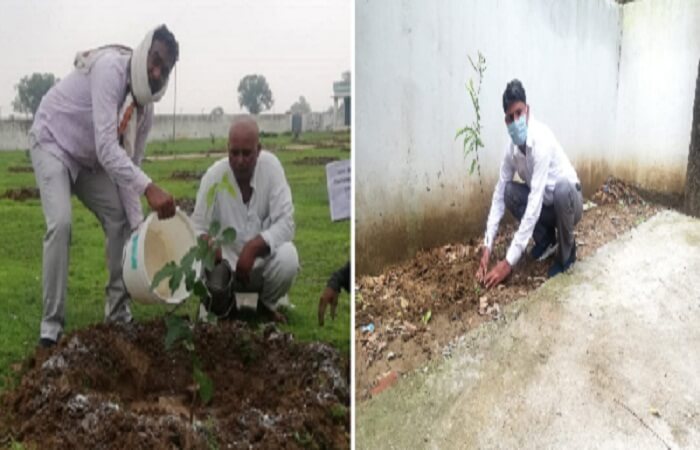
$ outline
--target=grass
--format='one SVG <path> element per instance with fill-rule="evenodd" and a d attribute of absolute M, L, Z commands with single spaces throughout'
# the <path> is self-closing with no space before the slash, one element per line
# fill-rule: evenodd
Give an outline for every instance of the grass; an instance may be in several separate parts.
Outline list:
<path fill-rule="evenodd" d="M 320 148 L 336 149 L 341 148 L 349 148 L 350 142 L 349 131 L 339 132 L 310 132 L 302 134 L 295 142 L 291 133 L 271 134 L 264 134 L 261 138 L 261 142 L 264 148 L 275 150 L 284 150 L 291 146 L 310 145 Z M 148 148 L 147 155 L 173 155 L 189 153 L 210 152 L 226 152 L 226 138 L 202 138 L 182 140 L 150 142 Z"/>
<path fill-rule="evenodd" d="M 327 197 L 324 165 L 295 165 L 296 160 L 309 157 L 349 158 L 349 153 L 341 148 L 346 147 L 350 134 L 316 133 L 306 138 L 323 148 L 288 151 L 282 149 L 292 138 L 286 135 L 265 137 L 263 142 L 267 141 L 279 144 L 277 154 L 284 166 L 292 191 L 297 229 L 295 240 L 302 269 L 290 292 L 290 298 L 295 307 L 287 311 L 289 324 L 283 327 L 301 341 L 318 340 L 328 342 L 347 355 L 350 348 L 350 308 L 348 296 L 345 292 L 340 297 L 336 321 L 327 320 L 324 328 L 317 325 L 318 299 L 330 274 L 345 263 L 350 255 L 350 221 L 331 222 Z M 42 309 L 41 267 L 42 263 L 42 240 L 46 228 L 40 201 L 35 199 L 20 202 L 0 198 L 0 234 L 4 237 L 0 244 L 0 390 L 16 379 L 16 372 L 12 367 L 33 353 L 38 338 Z M 66 314 L 66 333 L 103 321 L 104 285 L 107 279 L 104 257 L 104 235 L 97 219 L 73 196 L 73 221 Z M 172 172 L 178 170 L 202 172 L 217 159 L 204 155 L 197 159 L 145 162 L 143 167 L 152 179 L 178 198 L 196 196 L 198 182 L 171 179 Z M 34 173 L 10 172 L 11 167 L 32 165 L 25 151 L 0 152 L 0 195 L 8 189 L 35 186 Z M 205 140 L 180 140 L 174 143 L 150 142 L 147 155 L 159 148 L 168 148 L 181 153 L 206 152 Z M 135 320 L 142 321 L 165 314 L 170 308 L 132 303 Z M 193 297 L 183 308 L 193 314 L 197 305 Z M 327 148 L 325 144 L 334 142 L 337 148 Z"/>

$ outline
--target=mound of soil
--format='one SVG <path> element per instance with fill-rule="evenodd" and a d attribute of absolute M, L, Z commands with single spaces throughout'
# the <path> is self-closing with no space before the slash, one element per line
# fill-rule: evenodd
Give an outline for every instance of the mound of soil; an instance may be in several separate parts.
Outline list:
<path fill-rule="evenodd" d="M 293 164 L 298 165 L 325 165 L 331 162 L 337 161 L 340 159 L 333 157 L 306 157 L 298 159 L 293 161 Z"/>
<path fill-rule="evenodd" d="M 203 369 L 214 382 L 214 396 L 208 406 L 193 398 L 191 359 L 181 346 L 166 352 L 164 346 L 165 326 L 161 318 L 147 323 L 124 325 L 97 325 L 68 335 L 53 351 L 40 350 L 26 362 L 27 369 L 18 386 L 0 397 L 0 443 L 15 440 L 37 448 L 146 448 L 161 449 L 184 448 L 349 448 L 349 411 L 348 363 L 329 345 L 318 343 L 301 344 L 293 342 L 291 335 L 280 332 L 271 325 L 258 334 L 241 322 L 221 322 L 216 325 L 198 325 L 194 341 Z"/>
<path fill-rule="evenodd" d="M 523 256 L 505 283 L 488 291 L 477 282 L 475 276 L 479 264 L 481 236 L 465 243 L 455 243 L 420 252 L 412 259 L 388 268 L 378 276 L 365 276 L 357 278 L 356 315 L 356 393 L 358 400 L 364 400 L 377 393 L 400 375 L 421 367 L 436 357 L 449 357 L 454 341 L 466 332 L 489 320 L 498 320 L 502 306 L 525 296 L 545 282 L 547 271 L 554 259 L 539 262 L 532 260 L 528 254 Z M 603 192 L 606 203 L 586 210 L 575 229 L 578 259 L 585 258 L 598 248 L 658 212 L 659 206 L 642 200 L 639 193 L 635 188 L 611 179 L 598 192 Z M 517 225 L 512 221 L 502 224 L 494 245 L 491 265 L 504 258 Z"/>
<path fill-rule="evenodd" d="M 31 166 L 10 166 L 12 167 L 8 167 L 8 171 L 12 173 L 29 173 L 33 172 L 33 167 Z"/>
<path fill-rule="evenodd" d="M 198 181 L 200 180 L 204 173 L 205 172 L 199 172 L 183 170 L 178 170 L 171 173 L 170 178 L 171 179 L 179 180 Z"/>
<path fill-rule="evenodd" d="M 175 205 L 187 214 L 191 216 L 194 210 L 195 204 L 195 199 L 186 197 L 184 198 L 180 198 L 175 200 Z"/>
<path fill-rule="evenodd" d="M 8 189 L 0 198 L 13 200 L 18 201 L 24 201 L 28 199 L 32 199 L 39 198 L 39 192 L 38 188 L 32 187 L 24 187 L 22 188 Z"/>

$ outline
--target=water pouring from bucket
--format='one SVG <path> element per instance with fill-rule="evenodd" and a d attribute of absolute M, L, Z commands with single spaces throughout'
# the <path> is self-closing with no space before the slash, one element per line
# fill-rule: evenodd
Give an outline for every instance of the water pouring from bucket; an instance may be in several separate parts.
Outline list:
<path fill-rule="evenodd" d="M 141 225 L 134 231 L 125 245 L 122 262 L 124 283 L 132 299 L 147 304 L 178 304 L 185 300 L 190 294 L 185 281 L 185 277 L 181 277 L 176 289 L 172 292 L 170 279 L 163 279 L 151 290 L 152 284 L 157 273 L 170 263 L 179 264 L 192 248 L 198 244 L 194 229 L 189 219 L 185 213 L 178 209 L 172 218 L 160 220 L 155 213 L 151 213 Z M 200 273 L 201 263 L 193 258 L 192 262 L 195 273 Z"/>

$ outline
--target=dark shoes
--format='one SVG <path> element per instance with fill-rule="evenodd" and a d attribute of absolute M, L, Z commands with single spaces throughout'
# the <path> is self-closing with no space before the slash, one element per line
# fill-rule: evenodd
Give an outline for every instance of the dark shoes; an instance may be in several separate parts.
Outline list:
<path fill-rule="evenodd" d="M 548 271 L 548 277 L 550 278 L 568 270 L 576 261 L 576 244 L 575 241 L 572 248 L 571 253 L 567 261 L 562 265 L 558 260 L 554 262 Z"/>
<path fill-rule="evenodd" d="M 54 347 L 57 345 L 57 341 L 53 340 L 49 338 L 40 338 L 38 344 L 39 348 L 49 349 Z"/>
<path fill-rule="evenodd" d="M 536 241 L 535 245 L 531 251 L 531 256 L 534 260 L 539 261 L 543 261 L 556 252 L 558 245 L 556 241 L 556 236 L 554 232 L 551 232 L 542 242 L 538 243 Z"/>

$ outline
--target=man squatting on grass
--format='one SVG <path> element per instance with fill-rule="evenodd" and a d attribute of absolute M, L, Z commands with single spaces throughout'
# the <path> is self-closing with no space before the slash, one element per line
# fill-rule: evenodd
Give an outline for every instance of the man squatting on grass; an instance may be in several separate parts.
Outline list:
<path fill-rule="evenodd" d="M 143 218 L 139 196 L 143 194 L 161 219 L 174 216 L 175 208 L 173 197 L 156 185 L 139 167 L 144 156 L 146 139 L 152 125 L 153 103 L 161 98 L 166 90 L 169 73 L 178 59 L 178 44 L 171 32 L 163 25 L 150 32 L 136 49 L 113 45 L 78 53 L 74 62 L 75 70 L 48 91 L 41 101 L 29 134 L 31 157 L 47 227 L 43 245 L 43 315 L 40 328 L 40 346 L 54 346 L 63 333 L 72 216 L 70 199 L 73 192 L 100 222 L 106 236 L 106 254 L 109 276 L 106 287 L 105 320 L 109 322 L 131 322 L 129 297 L 122 279 L 122 251 L 132 229 L 136 228 Z"/>
<path fill-rule="evenodd" d="M 493 195 L 491 208 L 488 218 L 482 255 L 476 277 L 489 288 L 496 286 L 506 278 L 525 250 L 531 235 L 536 242 L 530 254 L 534 259 L 543 260 L 556 251 L 555 261 L 548 271 L 549 278 L 567 270 L 576 261 L 576 246 L 574 238 L 574 227 L 581 218 L 583 201 L 579 179 L 573 167 L 550 129 L 534 118 L 526 101 L 525 89 L 517 78 L 508 83 L 503 95 L 503 106 L 505 114 L 505 121 L 511 140 L 506 147 L 500 169 L 500 175 Z M 504 260 L 500 261 L 489 273 L 488 267 L 494 239 L 506 207 L 520 222 Z M 525 184 L 514 182 L 513 177 L 516 171 Z"/>
<path fill-rule="evenodd" d="M 222 230 L 230 227 L 236 230 L 236 240 L 217 251 L 215 260 L 216 264 L 211 273 L 205 272 L 205 283 L 211 296 L 203 305 L 206 310 L 220 317 L 232 317 L 237 312 L 234 292 L 257 292 L 259 296 L 258 307 L 264 312 L 271 314 L 275 321 L 286 322 L 285 317 L 277 311 L 278 306 L 289 304 L 287 294 L 299 270 L 299 263 L 297 251 L 293 243 L 295 227 L 293 216 L 294 212 L 291 192 L 282 165 L 274 154 L 260 149 L 258 125 L 251 117 L 244 117 L 231 124 L 228 139 L 228 157 L 215 162 L 203 176 L 197 196 L 192 219 L 197 235 L 206 237 L 211 223 L 218 220 Z M 212 204 L 208 206 L 207 195 L 211 187 L 222 181 L 225 176 L 235 190 L 235 197 L 225 190 L 218 190 Z"/>

